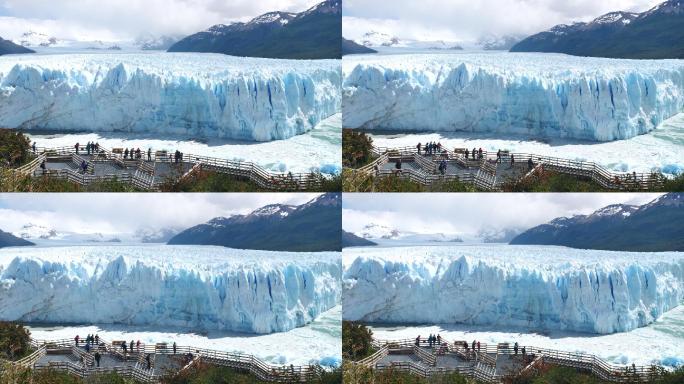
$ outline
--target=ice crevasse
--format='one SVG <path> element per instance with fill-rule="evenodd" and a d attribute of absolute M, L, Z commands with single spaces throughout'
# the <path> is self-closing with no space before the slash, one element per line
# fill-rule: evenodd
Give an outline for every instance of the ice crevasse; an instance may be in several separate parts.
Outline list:
<path fill-rule="evenodd" d="M 662 314 L 684 302 L 684 258 L 678 253 L 648 254 L 634 254 L 619 257 L 617 252 L 568 250 L 559 247 L 540 249 L 532 247 L 518 247 L 519 255 L 494 249 L 432 250 L 409 248 L 371 251 L 357 250 L 355 256 L 345 255 L 343 318 L 349 320 L 382 323 L 417 324 L 463 324 L 502 327 L 522 327 L 537 330 L 568 331 L 604 334 L 629 331 L 656 321 Z M 586 252 L 593 252 L 592 261 L 576 262 L 586 257 Z"/>
<path fill-rule="evenodd" d="M 0 58 L 0 126 L 28 130 L 152 133 L 162 135 L 180 135 L 203 139 L 231 139 L 255 141 L 267 141 L 285 139 L 309 131 L 322 120 L 340 111 L 341 68 L 339 60 L 279 60 L 235 57 L 213 54 L 149 53 L 145 54 L 80 54 L 7 56 Z"/>
<path fill-rule="evenodd" d="M 291 253 L 231 250 L 218 247 L 150 246 L 144 248 L 99 246 L 22 249 L 5 249 L 0 252 L 0 319 L 14 321 L 52 323 L 114 324 L 183 327 L 198 330 L 214 330 L 244 332 L 261 334 L 286 331 L 305 325 L 341 301 L 341 266 L 339 253 Z"/>
<path fill-rule="evenodd" d="M 596 141 L 608 141 L 626 139 L 651 131 L 665 120 L 684 111 L 684 60 L 624 60 L 576 57 L 555 54 L 515 53 L 470 53 L 466 54 L 444 54 L 359 56 L 343 62 L 343 110 L 345 127 L 378 130 L 489 133 L 525 135 L 546 139 L 572 139 Z"/>

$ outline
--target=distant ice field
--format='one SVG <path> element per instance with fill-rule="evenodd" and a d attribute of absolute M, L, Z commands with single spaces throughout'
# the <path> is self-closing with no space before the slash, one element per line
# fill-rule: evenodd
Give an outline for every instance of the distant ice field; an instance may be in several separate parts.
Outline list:
<path fill-rule="evenodd" d="M 330 366 L 341 364 L 341 306 L 336 306 L 320 315 L 316 320 L 302 327 L 285 332 L 266 335 L 255 335 L 212 331 L 204 333 L 194 333 L 184 329 L 164 329 L 158 327 L 103 325 L 61 326 L 50 326 L 34 324 L 29 326 L 32 336 L 37 339 L 53 340 L 60 339 L 71 339 L 76 335 L 96 334 L 107 340 L 139 340 L 143 343 L 175 342 L 179 345 L 210 349 L 229 352 L 239 352 L 254 355 L 271 364 L 303 365 L 314 363 Z"/>
<path fill-rule="evenodd" d="M 40 147 L 51 147 L 72 146 L 76 143 L 96 142 L 107 148 L 135 148 L 174 151 L 178 148 L 181 152 L 233 160 L 253 162 L 273 172 L 282 172 L 305 173 L 312 171 L 319 171 L 325 174 L 338 174 L 341 170 L 341 113 L 321 121 L 312 131 L 286 139 L 261 143 L 228 141 L 222 140 L 201 141 L 170 137 L 166 138 L 163 134 L 81 133 L 38 133 L 28 132 L 28 136 Z"/>

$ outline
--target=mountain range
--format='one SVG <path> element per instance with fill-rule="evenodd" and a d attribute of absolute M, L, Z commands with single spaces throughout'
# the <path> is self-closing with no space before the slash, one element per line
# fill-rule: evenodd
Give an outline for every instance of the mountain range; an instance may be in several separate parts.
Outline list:
<path fill-rule="evenodd" d="M 621 12 L 612 12 L 599 17 L 588 23 L 580 22 L 569 25 L 557 25 L 549 30 L 530 36 L 512 47 L 510 52 L 538 52 L 561 53 L 579 56 L 638 59 L 651 59 L 684 58 L 684 0 L 669 0 L 643 13 Z"/>
<path fill-rule="evenodd" d="M 338 192 L 321 195 L 305 204 L 297 206 L 279 204 L 267 205 L 248 214 L 214 218 L 207 223 L 198 225 L 181 232 L 169 240 L 168 245 L 214 245 L 240 249 L 246 249 L 299 252 L 340 251 L 341 215 L 341 196 Z"/>
<path fill-rule="evenodd" d="M 510 244 L 551 245 L 565 246 L 574 248 L 625 251 L 659 252 L 664 251 L 684 251 L 684 194 L 673 193 L 664 195 L 647 204 L 639 206 L 620 204 L 607 206 L 588 215 L 579 215 L 569 218 L 557 218 L 548 223 L 537 226 L 522 233 L 511 240 Z"/>
<path fill-rule="evenodd" d="M 236 56 L 290 59 L 341 59 L 341 53 L 342 9 L 340 0 L 327 0 L 302 13 L 272 12 L 261 15 L 246 23 L 239 22 L 228 25 L 215 25 L 207 30 L 192 35 L 180 40 L 169 48 L 169 52 L 196 52 L 219 53 Z"/>
<path fill-rule="evenodd" d="M 34 51 L 24 47 L 16 44 L 11 41 L 0 38 L 0 56 L 8 54 L 15 54 L 34 53 Z"/>
<path fill-rule="evenodd" d="M 0 230 L 0 248 L 6 247 L 23 246 L 31 246 L 35 244 L 22 238 L 14 236 L 13 234 Z"/>
<path fill-rule="evenodd" d="M 377 245 L 377 243 L 358 236 L 354 234 L 343 230 L 341 239 L 343 248 L 352 247 L 373 246 Z"/>
<path fill-rule="evenodd" d="M 342 55 L 357 54 L 368 54 L 377 53 L 377 51 L 373 49 L 367 47 L 363 45 L 358 44 L 354 41 L 342 38 Z"/>

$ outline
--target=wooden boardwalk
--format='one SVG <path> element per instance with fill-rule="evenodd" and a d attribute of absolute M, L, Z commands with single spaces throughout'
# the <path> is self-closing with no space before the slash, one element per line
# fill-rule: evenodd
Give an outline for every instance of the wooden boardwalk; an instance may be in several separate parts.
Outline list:
<path fill-rule="evenodd" d="M 664 367 L 654 366 L 621 366 L 612 364 L 594 355 L 554 350 L 529 346 L 519 346 L 517 352 L 512 344 L 502 343 L 495 345 L 482 344 L 474 349 L 465 341 L 452 341 L 442 340 L 442 344 L 430 346 L 424 339 L 418 346 L 414 340 L 406 339 L 404 340 L 373 340 L 373 345 L 378 351 L 372 355 L 353 364 L 372 369 L 401 371 L 427 378 L 454 372 L 488 383 L 502 383 L 506 379 L 522 375 L 535 370 L 543 363 L 568 367 L 591 373 L 603 380 L 617 383 L 630 382 L 648 382 L 664 373 Z M 521 353 L 524 347 L 525 354 Z"/>
<path fill-rule="evenodd" d="M 547 170 L 592 180 L 604 188 L 617 191 L 624 190 L 654 190 L 662 188 L 665 178 L 661 173 L 614 173 L 595 163 L 571 160 L 534 154 L 502 152 L 501 157 L 497 160 L 497 154 L 484 151 L 481 157 L 464 156 L 466 149 L 459 149 L 428 155 L 423 152 L 419 153 L 415 147 L 391 148 L 373 147 L 372 151 L 376 158 L 373 162 L 361 168 L 353 170 L 354 176 L 369 177 L 384 177 L 395 175 L 426 186 L 441 182 L 456 181 L 472 185 L 483 191 L 500 191 L 505 184 L 524 180 Z M 447 168 L 444 174 L 438 171 L 439 164 L 443 161 L 447 163 Z M 401 162 L 401 169 L 397 169 L 396 164 Z"/>
<path fill-rule="evenodd" d="M 185 346 L 177 346 L 175 352 L 171 344 L 161 343 L 150 345 L 142 344 L 132 350 L 124 351 L 121 346 L 122 341 L 107 342 L 101 339 L 99 345 L 93 345 L 87 349 L 83 340 L 77 346 L 74 340 L 31 340 L 31 344 L 35 351 L 30 355 L 18 361 L 7 363 L 17 368 L 37 370 L 60 370 L 81 378 L 85 378 L 105 373 L 115 372 L 124 377 L 147 383 L 159 383 L 162 378 L 176 375 L 200 363 L 222 366 L 249 373 L 264 381 L 280 383 L 295 383 L 308 382 L 319 378 L 323 369 L 316 366 L 279 366 L 271 365 L 252 355 L 219 351 Z M 95 358 L 95 351 L 101 354 L 100 366 L 98 367 Z M 147 355 L 150 359 L 151 365 L 147 370 Z"/>
<path fill-rule="evenodd" d="M 95 183 L 115 180 L 132 185 L 139 189 L 149 191 L 158 191 L 164 183 L 183 181 L 202 170 L 246 178 L 260 187 L 269 190 L 286 190 L 303 191 L 319 189 L 322 183 L 320 175 L 313 173 L 276 173 L 268 171 L 255 163 L 236 161 L 191 154 L 183 154 L 182 160 L 176 160 L 173 153 L 159 151 L 149 154 L 143 152 L 139 158 L 124 158 L 119 150 L 100 149 L 97 153 L 88 153 L 81 148 L 78 152 L 72 147 L 61 147 L 57 148 L 36 148 L 35 159 L 23 166 L 13 170 L 13 176 L 17 179 L 28 177 L 46 177 L 65 180 L 84 186 Z M 85 171 L 80 167 L 84 162 L 87 167 Z M 41 169 L 41 164 L 45 164 L 45 170 Z"/>

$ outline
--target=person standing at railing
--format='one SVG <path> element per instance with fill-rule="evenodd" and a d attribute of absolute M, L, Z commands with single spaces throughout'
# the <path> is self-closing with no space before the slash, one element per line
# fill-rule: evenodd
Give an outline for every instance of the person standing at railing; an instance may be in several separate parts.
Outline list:
<path fill-rule="evenodd" d="M 417 149 L 418 154 L 421 154 L 421 143 L 418 143 L 416 147 Z M 35 147 L 35 143 L 34 142 L 34 147 Z M 34 148 L 34 153 L 35 151 L 35 150 Z"/>
<path fill-rule="evenodd" d="M 97 350 L 94 355 L 95 363 L 96 361 L 96 365 L 99 369 L 100 365 L 101 356 L 100 354 Z"/>
<path fill-rule="evenodd" d="M 148 161 L 152 161 L 152 156 L 151 158 L 152 150 L 151 148 L 148 148 L 147 155 L 147 159 Z"/>
<path fill-rule="evenodd" d="M 99 335 L 97 334 L 94 336 L 95 344 L 99 346 Z"/>
<path fill-rule="evenodd" d="M 139 354 L 140 350 L 140 346 L 141 344 L 140 340 L 137 340 L 136 345 L 136 350 Z"/>
<path fill-rule="evenodd" d="M 502 158 L 501 151 L 500 148 L 497 152 L 497 161 L 496 159 L 497 164 L 501 163 L 502 162 Z"/>
<path fill-rule="evenodd" d="M 130 348 L 129 348 L 132 354 L 134 350 L 134 342 L 135 341 L 131 340 L 129 346 L 130 344 Z"/>
<path fill-rule="evenodd" d="M 74 339 L 76 346 L 79 346 L 79 342 L 80 338 L 79 335 L 76 335 Z"/>
<path fill-rule="evenodd" d="M 515 342 L 514 345 L 514 354 L 517 355 L 519 347 L 518 342 Z"/>
<path fill-rule="evenodd" d="M 177 345 L 175 341 L 174 342 L 172 348 L 173 346 L 173 353 L 174 355 L 177 354 Z"/>
<path fill-rule="evenodd" d="M 481 345 L 480 346 L 480 341 L 477 341 L 477 350 L 479 353 L 480 349 Z"/>
<path fill-rule="evenodd" d="M 32 149 L 34 154 L 36 153 L 36 142 L 34 141 L 32 145 Z"/>
<path fill-rule="evenodd" d="M 80 146 L 78 142 L 77 142 L 74 147 L 77 155 L 78 153 L 79 155 L 79 148 Z"/>
<path fill-rule="evenodd" d="M 513 168 L 515 163 L 515 159 L 513 154 L 511 152 L 510 157 L 510 164 L 511 168 Z"/>
<path fill-rule="evenodd" d="M 124 155 L 124 160 L 128 158 L 129 151 L 128 148 L 125 148 Z"/>
<path fill-rule="evenodd" d="M 127 353 L 127 344 L 124 340 L 123 342 L 122 340 L 121 345 L 123 351 L 124 357 Z"/>

